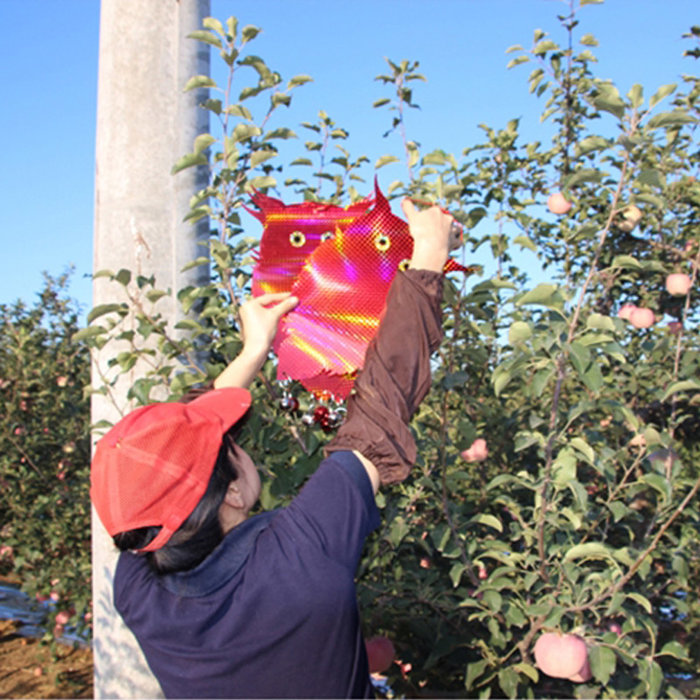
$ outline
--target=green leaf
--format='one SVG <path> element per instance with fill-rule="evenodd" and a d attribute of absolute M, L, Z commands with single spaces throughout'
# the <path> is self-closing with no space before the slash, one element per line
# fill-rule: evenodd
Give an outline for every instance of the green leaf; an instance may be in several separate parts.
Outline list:
<path fill-rule="evenodd" d="M 677 109 L 672 111 L 658 114 L 649 119 L 647 126 L 652 129 L 657 128 L 662 128 L 680 126 L 691 123 L 695 123 L 698 121 L 685 111 L 680 109 Z"/>
<path fill-rule="evenodd" d="M 463 562 L 455 562 L 451 568 L 449 573 L 450 579 L 454 589 L 458 586 L 461 580 L 462 575 L 465 569 L 465 566 Z"/>
<path fill-rule="evenodd" d="M 587 319 L 586 324 L 587 328 L 611 332 L 615 332 L 615 325 L 613 319 L 608 316 L 593 312 Z"/>
<path fill-rule="evenodd" d="M 260 149 L 252 153 L 250 159 L 250 167 L 253 168 L 262 163 L 274 157 L 279 153 L 275 150 Z"/>
<path fill-rule="evenodd" d="M 271 176 L 260 176 L 250 179 L 248 182 L 248 186 L 255 189 L 270 188 L 274 187 L 278 184 L 275 178 Z"/>
<path fill-rule="evenodd" d="M 616 665 L 616 654 L 610 648 L 600 645 L 592 645 L 588 652 L 588 657 L 592 674 L 603 686 L 607 685 L 610 678 L 615 671 Z"/>
<path fill-rule="evenodd" d="M 632 511 L 624 504 L 618 501 L 613 501 L 607 505 L 613 516 L 614 522 L 618 522 L 624 517 Z"/>
<path fill-rule="evenodd" d="M 672 641 L 665 643 L 658 655 L 668 655 L 680 660 L 683 661 L 689 662 L 690 660 L 688 652 L 683 645 L 676 641 Z"/>
<path fill-rule="evenodd" d="M 536 668 L 529 664 L 523 663 L 519 663 L 511 667 L 516 671 L 521 674 L 527 676 L 533 683 L 537 683 L 539 680 L 539 674 Z"/>
<path fill-rule="evenodd" d="M 289 80 L 287 88 L 288 89 L 305 84 L 314 80 L 311 76 L 303 74 L 295 76 Z"/>
<path fill-rule="evenodd" d="M 114 277 L 115 281 L 116 281 L 123 286 L 127 286 L 131 280 L 131 272 L 128 270 L 123 268 L 118 271 Z"/>
<path fill-rule="evenodd" d="M 641 606 L 648 614 L 652 615 L 652 606 L 648 599 L 639 593 L 632 592 L 626 594 L 627 598 L 631 599 Z"/>
<path fill-rule="evenodd" d="M 598 46 L 599 43 L 593 34 L 588 33 L 584 35 L 580 38 L 580 44 L 588 46 Z"/>
<path fill-rule="evenodd" d="M 241 30 L 242 43 L 244 44 L 252 40 L 260 33 L 261 29 L 253 25 L 247 25 Z"/>
<path fill-rule="evenodd" d="M 216 141 L 215 137 L 208 133 L 204 133 L 198 135 L 195 139 L 193 149 L 193 154 L 197 155 L 201 153 L 209 147 L 213 143 Z"/>
<path fill-rule="evenodd" d="M 655 169 L 646 169 L 641 171 L 637 178 L 637 182 L 643 185 L 648 185 L 661 188 L 665 187 L 666 183 L 663 173 Z"/>
<path fill-rule="evenodd" d="M 559 46 L 553 41 L 548 39 L 538 42 L 532 50 L 532 54 L 539 55 L 546 53 L 548 51 L 555 51 L 559 49 Z"/>
<path fill-rule="evenodd" d="M 253 124 L 238 123 L 232 133 L 231 137 L 234 143 L 243 141 L 258 136 L 262 133 L 260 128 Z"/>
<path fill-rule="evenodd" d="M 176 163 L 171 170 L 171 174 L 175 174 L 187 168 L 199 165 L 204 165 L 208 164 L 208 157 L 203 153 L 192 153 L 184 156 L 179 160 Z"/>
<path fill-rule="evenodd" d="M 623 117 L 625 109 L 625 105 L 616 87 L 610 83 L 600 83 L 596 86 L 598 90 L 598 95 L 593 98 L 593 104 L 597 109 L 611 113 L 619 118 Z"/>
<path fill-rule="evenodd" d="M 568 550 L 564 558 L 565 563 L 576 559 L 602 559 L 615 560 L 608 548 L 604 544 L 593 542 L 588 542 L 581 544 L 575 545 Z"/>
<path fill-rule="evenodd" d="M 231 115 L 240 117 L 252 122 L 253 117 L 249 109 L 243 105 L 238 104 L 229 105 L 226 109 L 226 113 Z"/>
<path fill-rule="evenodd" d="M 205 75 L 198 75 L 191 78 L 186 84 L 183 90 L 185 92 L 200 88 L 216 88 L 218 83 L 210 77 Z"/>
<path fill-rule="evenodd" d="M 399 162 L 398 158 L 392 155 L 384 155 L 378 159 L 375 163 L 374 168 L 378 169 L 390 163 Z"/>
<path fill-rule="evenodd" d="M 470 519 L 468 523 L 476 523 L 490 527 L 502 533 L 503 532 L 503 528 L 502 524 L 499 519 L 495 516 L 490 514 L 483 513 L 475 516 Z"/>
<path fill-rule="evenodd" d="M 511 667 L 500 669 L 498 676 L 499 685 L 507 698 L 516 698 L 518 695 L 518 688 L 519 674 Z"/>
<path fill-rule="evenodd" d="M 197 30 L 187 34 L 188 38 L 197 39 L 195 40 L 201 41 L 220 49 L 222 48 L 222 43 L 220 38 L 214 34 L 208 31 L 204 30 Z"/>
<path fill-rule="evenodd" d="M 582 437 L 576 437 L 571 439 L 569 444 L 580 453 L 584 456 L 586 460 L 589 464 L 593 464 L 595 460 L 595 453 L 593 449 Z"/>
<path fill-rule="evenodd" d="M 659 693 L 663 682 L 663 671 L 660 665 L 654 661 L 648 658 L 645 658 L 642 663 L 642 668 L 644 669 L 646 677 L 645 679 L 648 685 L 648 690 L 645 696 L 651 698 L 655 698 L 659 697 Z"/>
<path fill-rule="evenodd" d="M 217 19 L 213 17 L 205 17 L 202 22 L 204 27 L 218 33 L 223 36 L 226 34 L 223 24 Z"/>
<path fill-rule="evenodd" d="M 94 338 L 107 332 L 106 329 L 100 326 L 89 326 L 89 327 L 81 329 L 75 333 L 71 336 L 71 340 L 76 343 L 93 338 Z"/>
<path fill-rule="evenodd" d="M 292 130 L 285 127 L 281 127 L 266 133 L 264 137 L 265 140 L 277 138 L 284 139 L 297 138 L 297 134 Z"/>
<path fill-rule="evenodd" d="M 695 379 L 689 379 L 676 382 L 669 387 L 667 389 L 664 393 L 661 400 L 664 402 L 674 395 L 683 392 L 700 390 L 700 382 Z"/>
<path fill-rule="evenodd" d="M 527 292 L 516 301 L 516 306 L 519 306 L 529 304 L 546 304 L 551 301 L 557 291 L 557 286 L 552 284 L 542 283 L 537 285 L 534 289 Z"/>
<path fill-rule="evenodd" d="M 524 63 L 529 62 L 530 58 L 526 55 L 520 55 L 510 60 L 506 65 L 506 69 L 510 69 L 516 66 Z"/>
<path fill-rule="evenodd" d="M 576 476 L 577 460 L 571 451 L 565 448 L 559 452 L 552 466 L 552 475 L 554 483 L 560 486 L 566 486 L 571 482 L 576 481 Z"/>
<path fill-rule="evenodd" d="M 116 303 L 109 303 L 96 306 L 89 312 L 86 319 L 88 324 L 92 323 L 97 318 L 108 313 L 117 312 L 124 312 L 128 310 L 126 304 Z"/>
<path fill-rule="evenodd" d="M 667 501 L 670 501 L 672 494 L 671 486 L 666 478 L 665 478 L 660 474 L 653 473 L 643 474 L 639 481 L 646 484 L 647 484 L 662 494 Z"/>
<path fill-rule="evenodd" d="M 596 135 L 592 135 L 583 139 L 575 145 L 576 155 L 579 157 L 587 153 L 608 148 L 611 144 L 611 140 Z"/>
<path fill-rule="evenodd" d="M 465 685 L 466 689 L 470 689 L 473 687 L 474 681 L 483 675 L 484 671 L 488 668 L 489 664 L 487 660 L 481 660 L 476 662 L 470 663 L 467 666 L 465 680 Z"/>
<path fill-rule="evenodd" d="M 508 342 L 511 346 L 527 340 L 532 336 L 533 332 L 529 323 L 522 321 L 516 321 L 509 327 L 508 338 Z"/>
<path fill-rule="evenodd" d="M 492 376 L 492 381 L 495 395 L 499 396 L 503 390 L 505 388 L 512 378 L 511 372 L 506 368 L 497 367 Z"/>
<path fill-rule="evenodd" d="M 168 296 L 168 292 L 161 290 L 153 289 L 155 290 L 150 290 L 146 293 L 146 297 L 150 302 L 154 303 L 164 296 Z"/>
<path fill-rule="evenodd" d="M 625 269 L 642 269 L 641 263 L 635 258 L 629 255 L 619 255 L 615 256 L 612 262 L 611 267 L 619 267 Z"/>
<path fill-rule="evenodd" d="M 537 252 L 537 248 L 535 244 L 528 236 L 524 235 L 518 235 L 512 242 L 513 244 L 518 245 L 524 248 L 527 248 L 534 252 Z"/>
<path fill-rule="evenodd" d="M 372 107 L 377 108 L 389 103 L 391 99 L 387 98 L 382 98 L 378 100 L 377 100 L 373 103 Z"/>
<path fill-rule="evenodd" d="M 205 256 L 201 256 L 183 266 L 181 271 L 184 272 L 195 267 L 203 265 L 209 265 L 210 259 Z"/>
<path fill-rule="evenodd" d="M 649 103 L 650 107 L 652 108 L 657 104 L 663 99 L 673 93 L 677 89 L 677 84 L 674 83 L 661 86 L 654 95 L 650 98 Z"/>
<path fill-rule="evenodd" d="M 503 599 L 501 594 L 495 590 L 489 589 L 485 591 L 484 590 L 482 599 L 484 603 L 488 606 L 493 613 L 497 613 L 501 610 Z"/>
<path fill-rule="evenodd" d="M 596 183 L 601 181 L 604 175 L 604 173 L 598 170 L 592 169 L 582 169 L 575 172 L 563 182 L 564 187 L 570 189 L 585 182 L 594 182 Z"/>
<path fill-rule="evenodd" d="M 642 85 L 638 84 L 634 84 L 629 91 L 627 95 L 633 108 L 638 109 L 643 103 L 643 89 Z"/>

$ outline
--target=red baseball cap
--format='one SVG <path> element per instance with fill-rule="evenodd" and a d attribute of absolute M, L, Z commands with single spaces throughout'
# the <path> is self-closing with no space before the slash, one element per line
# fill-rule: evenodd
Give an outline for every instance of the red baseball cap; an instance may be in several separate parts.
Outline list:
<path fill-rule="evenodd" d="M 193 511 L 206 490 L 222 443 L 222 437 L 247 411 L 251 403 L 251 395 L 246 389 L 226 388 L 207 392 L 189 403 L 158 403 L 138 408 L 119 421 L 97 444 L 91 466 L 91 499 L 104 526 L 111 536 L 137 528 L 159 525 L 162 529 L 154 539 L 140 551 L 151 551 L 162 547 Z"/>

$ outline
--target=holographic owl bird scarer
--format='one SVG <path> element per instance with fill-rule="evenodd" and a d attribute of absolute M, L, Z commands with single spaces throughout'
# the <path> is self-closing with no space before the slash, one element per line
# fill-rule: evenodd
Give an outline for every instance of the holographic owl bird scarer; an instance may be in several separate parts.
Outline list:
<path fill-rule="evenodd" d="M 263 229 L 259 252 L 256 256 L 256 265 L 253 271 L 252 290 L 254 297 L 266 293 L 289 292 L 310 255 L 326 239 L 334 235 L 337 230 L 343 231 L 356 218 L 367 211 L 373 202 L 371 197 L 359 201 L 345 208 L 334 205 L 312 202 L 287 205 L 278 199 L 256 192 L 250 199 L 259 209 L 244 208 L 262 223 Z"/>
<path fill-rule="evenodd" d="M 312 230 L 302 217 L 309 212 L 297 208 L 305 205 L 283 206 L 286 213 L 300 212 L 299 219 L 285 221 L 284 229 L 289 240 L 295 232 L 300 232 L 308 242 L 307 230 L 314 236 L 321 230 L 333 233 L 310 242 L 308 257 L 300 263 L 298 254 L 293 256 L 293 265 L 287 265 L 286 259 L 277 252 L 285 246 L 281 225 L 274 232 L 278 237 L 272 249 L 277 257 L 272 264 L 266 254 L 272 247 L 267 245 L 268 227 L 263 231 L 258 265 L 253 275 L 255 296 L 270 291 L 290 291 L 301 300 L 282 320 L 272 348 L 278 357 L 278 381 L 297 380 L 316 397 L 332 395 L 336 401 L 343 401 L 351 390 L 358 370 L 362 368 L 367 347 L 377 330 L 389 288 L 398 270 L 406 268 L 411 258 L 413 243 L 407 223 L 392 213 L 389 203 L 375 183 L 375 200 L 364 199 L 361 206 L 353 205 L 354 218 L 348 222 L 332 208 L 328 210 L 333 216 L 325 227 L 316 220 Z M 476 268 L 463 266 L 449 258 L 444 272 L 459 271 L 470 275 Z M 271 198 L 260 199 L 258 194 L 256 203 L 267 204 Z"/>

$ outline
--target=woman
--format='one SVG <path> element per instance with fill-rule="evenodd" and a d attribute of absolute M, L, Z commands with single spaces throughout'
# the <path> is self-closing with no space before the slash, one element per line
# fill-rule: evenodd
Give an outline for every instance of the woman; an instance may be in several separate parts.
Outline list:
<path fill-rule="evenodd" d="M 346 420 L 326 448 L 326 459 L 287 508 L 248 517 L 260 493 L 260 477 L 251 459 L 235 442 L 235 431 L 251 405 L 248 386 L 266 359 L 279 321 L 298 301 L 287 295 L 265 295 L 242 306 L 243 351 L 206 391 L 189 403 L 154 404 L 129 414 L 98 442 L 92 466 L 92 499 L 105 526 L 122 552 L 114 575 L 114 605 L 136 637 L 166 697 L 373 697 L 353 578 L 366 536 L 380 524 L 374 497 L 379 486 L 405 479 L 415 458 L 415 445 L 407 424 L 430 385 L 429 357 L 441 339 L 442 271 L 448 255 L 452 218 L 436 207 L 419 212 L 408 199 L 401 203 L 415 244 L 408 271 L 398 273 L 390 289 L 384 315 L 348 402 Z"/>

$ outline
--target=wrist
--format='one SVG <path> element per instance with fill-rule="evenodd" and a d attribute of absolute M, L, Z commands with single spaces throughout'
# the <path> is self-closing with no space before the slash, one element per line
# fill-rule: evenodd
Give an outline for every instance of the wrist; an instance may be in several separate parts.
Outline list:
<path fill-rule="evenodd" d="M 442 272 L 448 257 L 449 252 L 447 246 L 438 246 L 415 243 L 411 259 L 408 268 L 428 270 L 438 272 Z"/>

